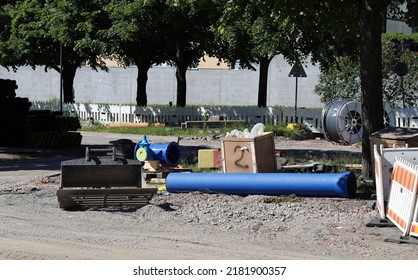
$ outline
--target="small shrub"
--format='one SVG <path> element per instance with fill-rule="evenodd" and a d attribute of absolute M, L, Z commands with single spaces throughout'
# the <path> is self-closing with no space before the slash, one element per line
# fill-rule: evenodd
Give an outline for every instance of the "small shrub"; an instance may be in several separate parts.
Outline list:
<path fill-rule="evenodd" d="M 289 138 L 295 140 L 302 140 L 311 139 L 314 137 L 313 133 L 308 127 L 304 125 L 300 125 L 295 128 L 288 128 L 287 126 L 283 125 L 278 125 L 280 126 L 275 126 L 271 129 L 273 133 L 277 136 L 281 136 Z"/>

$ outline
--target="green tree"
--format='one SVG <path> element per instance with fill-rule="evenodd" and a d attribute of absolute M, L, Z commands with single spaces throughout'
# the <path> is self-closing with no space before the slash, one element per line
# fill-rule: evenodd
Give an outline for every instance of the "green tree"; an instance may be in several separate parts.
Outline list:
<path fill-rule="evenodd" d="M 1 25 L 0 32 L 0 65 L 5 66 L 11 65 L 13 63 L 11 63 L 13 52 L 10 51 L 7 44 L 6 43 L 8 39 L 10 36 L 11 22 L 10 9 L 11 5 L 6 3 L 10 2 L 9 1 L 5 1 L 3 2 L 8 2 L 1 5 L 0 6 L 0 27 Z"/>
<path fill-rule="evenodd" d="M 417 27 L 418 27 L 418 1 L 414 0 L 407 0 L 407 9 L 406 18 L 407 22 L 410 26 Z M 402 2 L 404 2 L 403 0 Z"/>
<path fill-rule="evenodd" d="M 399 53 L 399 46 L 409 46 L 411 41 L 418 43 L 418 36 L 414 35 L 384 34 L 382 41 L 382 71 L 383 79 L 382 83 L 383 89 L 383 100 L 389 103 L 393 108 L 414 107 L 418 105 L 417 101 L 418 95 L 418 54 L 408 49 Z M 315 92 L 321 96 L 321 102 L 326 103 L 335 99 L 347 99 L 361 101 L 360 70 L 360 64 L 358 60 L 351 57 L 340 57 L 337 64 L 321 72 L 318 83 L 315 88 Z M 395 73 L 396 64 L 400 62 L 406 63 L 408 70 L 404 78 Z"/>
<path fill-rule="evenodd" d="M 360 67 L 360 71 L 362 95 L 362 126 L 363 130 L 362 137 L 362 155 L 363 175 L 366 179 L 372 177 L 372 159 L 369 136 L 374 132 L 378 131 L 384 128 L 383 116 L 384 116 L 383 106 L 382 71 L 382 55 L 381 36 L 383 29 L 382 19 L 386 16 L 387 8 L 388 3 L 383 3 L 386 1 L 376 0 L 360 0 L 360 26 L 361 44 Z"/>
<path fill-rule="evenodd" d="M 99 69 L 103 70 L 107 70 L 102 54 L 104 45 L 97 37 L 98 31 L 108 25 L 106 14 L 103 12 L 102 8 L 107 2 L 107 0 L 92 0 L 88 1 L 78 0 L 53 0 L 44 5 L 45 15 L 41 20 L 45 22 L 47 37 L 51 42 L 51 46 L 56 51 L 59 44 L 62 48 L 62 76 L 63 82 L 64 102 L 70 103 L 74 102 L 74 95 L 73 84 L 77 69 L 86 64 L 95 70 Z M 47 53 L 41 64 L 60 72 L 58 57 L 55 52 L 53 57 L 48 59 Z"/>
<path fill-rule="evenodd" d="M 336 63 L 339 56 L 344 55 L 358 56 L 360 52 L 360 43 L 359 8 L 358 1 L 346 1 L 340 0 L 334 1 L 330 0 L 298 1 L 283 0 L 271 1 L 267 0 L 264 2 L 273 3 L 273 12 L 279 12 L 286 16 L 291 23 L 295 25 L 300 34 L 298 40 L 298 49 L 310 54 L 310 58 L 313 63 L 320 63 L 320 66 L 325 69 Z"/>
<path fill-rule="evenodd" d="M 187 88 L 186 75 L 188 67 L 196 67 L 203 56 L 212 49 L 214 42 L 214 37 L 211 28 L 212 25 L 218 17 L 216 2 L 209 0 L 167 0 L 168 8 L 166 12 L 166 16 L 170 23 L 170 27 L 167 29 L 165 34 L 167 39 L 166 43 L 169 50 L 169 59 L 176 67 L 177 93 L 177 99 L 176 106 L 183 107 L 186 105 L 186 100 Z"/>
<path fill-rule="evenodd" d="M 167 62 L 169 50 L 167 49 L 168 33 L 172 24 L 167 16 L 167 8 L 166 1 L 162 0 L 112 0 L 105 8 L 109 14 L 110 22 L 110 27 L 99 32 L 107 43 L 106 52 L 108 56 L 113 57 L 124 66 L 135 64 L 138 70 L 137 83 L 137 105 L 142 106 L 147 106 L 147 96 L 146 87 L 148 79 L 148 72 L 152 65 Z"/>
<path fill-rule="evenodd" d="M 275 55 L 282 54 L 290 64 L 298 62 L 309 54 L 313 63 L 321 62 L 321 67 L 326 68 L 335 63 L 335 54 L 341 53 L 358 54 L 360 38 L 359 33 L 358 18 L 351 16 L 358 9 L 358 5 L 350 1 L 289 1 L 285 0 L 279 1 L 254 1 L 250 0 L 244 1 L 227 1 L 222 16 L 215 27 L 221 46 L 218 52 L 217 57 L 225 59 L 231 63 L 238 59 L 242 67 L 253 69 L 253 64 L 259 63 L 260 73 L 258 99 L 258 107 L 266 106 L 266 89 L 269 63 Z"/>
<path fill-rule="evenodd" d="M 315 93 L 321 97 L 321 102 L 325 104 L 333 100 L 340 99 L 354 100 L 361 101 L 360 70 L 359 59 L 345 56 L 339 58 L 337 63 L 321 71 L 318 83 L 315 87 Z"/>
<path fill-rule="evenodd" d="M 335 60 L 336 55 L 329 55 L 333 50 L 346 51 L 352 55 L 360 52 L 362 105 L 362 126 L 363 130 L 362 139 L 363 175 L 366 179 L 371 177 L 372 171 L 370 142 L 369 138 L 370 134 L 383 128 L 382 66 L 381 59 L 381 35 L 383 28 L 382 24 L 390 1 L 372 0 L 350 1 L 341 0 L 335 1 L 328 0 L 306 1 L 275 0 L 276 9 L 286 13 L 290 18 L 300 29 L 306 42 L 311 48 L 313 60 L 321 62 L 321 67 L 326 67 Z"/>
<path fill-rule="evenodd" d="M 100 53 L 97 45 L 88 45 L 95 40 L 88 40 L 96 35 L 99 15 L 97 11 L 99 11 L 103 1 L 57 0 L 50 1 L 44 0 L 23 0 L 7 6 L 7 14 L 11 20 L 8 26 L 8 36 L 4 38 L 2 54 L 14 58 L 10 60 L 2 59 L 1 64 L 16 68 L 27 64 L 34 68 L 40 65 L 45 66 L 45 71 L 53 69 L 61 73 L 63 81 L 64 102 L 74 103 L 73 83 L 77 68 L 86 62 L 94 68 L 98 67 L 105 70 L 105 66 L 99 58 Z M 63 60 L 60 66 L 60 55 L 61 49 Z"/>
<path fill-rule="evenodd" d="M 418 54 L 407 49 L 402 52 L 397 59 L 393 61 L 393 70 L 383 79 L 384 99 L 395 108 L 409 108 L 418 106 Z M 399 63 L 403 63 L 406 67 L 407 71 L 406 75 L 402 76 L 396 70 Z"/>
<path fill-rule="evenodd" d="M 268 67 L 271 61 L 276 55 L 281 54 L 292 64 L 298 62 L 302 59 L 303 55 L 300 51 L 300 47 L 297 42 L 301 35 L 294 24 L 289 21 L 288 17 L 279 11 L 272 12 L 273 4 L 261 1 L 250 0 L 237 2 L 229 1 L 224 7 L 222 16 L 214 27 L 216 36 L 222 47 L 217 50 L 217 56 L 232 64 L 239 60 L 240 67 L 255 70 L 254 64 L 259 64 L 258 107 L 265 107 L 267 104 Z"/>

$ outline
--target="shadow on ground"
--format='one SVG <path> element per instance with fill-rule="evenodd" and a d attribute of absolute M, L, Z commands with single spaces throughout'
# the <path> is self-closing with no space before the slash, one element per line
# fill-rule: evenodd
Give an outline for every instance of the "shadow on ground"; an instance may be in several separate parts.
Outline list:
<path fill-rule="evenodd" d="M 16 147 L 0 147 L 0 171 L 39 170 L 60 170 L 62 161 L 76 159 L 85 157 L 86 151 L 86 145 L 81 145 L 76 147 L 38 148 Z M 283 149 L 281 150 L 286 158 L 291 158 L 296 162 L 304 162 L 312 160 L 343 158 L 351 158 L 361 157 L 361 153 L 337 150 L 330 150 L 328 151 L 312 149 Z M 198 151 L 201 149 L 206 149 L 211 148 L 204 145 L 198 146 L 194 146 L 180 145 L 180 161 L 190 164 L 195 164 L 198 160 Z M 110 147 L 110 145 L 88 145 L 91 148 L 99 148 Z"/>
<path fill-rule="evenodd" d="M 85 157 L 86 153 L 86 145 L 80 145 L 82 146 L 74 147 L 40 148 L 16 147 L 0 147 L 0 172 L 5 171 L 18 171 L 41 170 L 52 171 L 61 169 L 61 162 Z M 180 154 L 181 160 L 191 163 L 197 162 L 198 150 L 208 148 L 205 146 L 180 146 Z M 110 147 L 110 145 L 88 145 L 89 148 L 103 148 Z M 108 156 L 102 153 L 98 156 Z"/>

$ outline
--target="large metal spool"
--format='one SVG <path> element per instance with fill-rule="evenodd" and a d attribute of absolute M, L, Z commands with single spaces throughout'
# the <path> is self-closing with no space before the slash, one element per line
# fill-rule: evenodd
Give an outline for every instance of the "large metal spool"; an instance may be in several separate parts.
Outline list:
<path fill-rule="evenodd" d="M 359 102 L 355 101 L 340 100 L 336 100 L 328 103 L 324 108 L 322 112 L 322 123 L 325 137 L 330 141 L 346 144 L 354 144 L 360 141 L 362 137 L 362 128 L 361 105 Z"/>
<path fill-rule="evenodd" d="M 354 144 L 361 141 L 363 129 L 362 128 L 362 107 L 360 102 L 345 100 L 334 100 L 327 104 L 322 111 L 322 125 L 326 139 L 330 141 L 350 145 Z M 385 102 L 384 107 L 384 122 L 385 126 L 394 125 L 395 121 L 394 114 L 390 105 Z"/>

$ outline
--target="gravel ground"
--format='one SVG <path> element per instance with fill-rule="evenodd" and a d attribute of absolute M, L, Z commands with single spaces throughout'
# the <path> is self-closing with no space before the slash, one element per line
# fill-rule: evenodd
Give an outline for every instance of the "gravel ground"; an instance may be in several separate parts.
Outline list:
<path fill-rule="evenodd" d="M 92 209 L 81 211 L 67 211 L 59 209 L 56 194 L 60 181 L 60 161 L 79 157 L 84 153 L 82 149 L 58 150 L 47 150 L 0 148 L 0 259 L 168 259 L 341 259 L 382 259 L 400 260 L 417 258 L 415 245 L 384 242 L 385 237 L 392 235 L 401 236 L 401 231 L 393 227 L 382 228 L 366 227 L 366 223 L 379 214 L 371 207 L 374 201 L 370 198 L 350 198 L 281 196 L 277 197 L 259 195 L 243 196 L 221 194 L 189 193 L 177 194 L 159 193 L 154 196 L 149 204 L 139 209 Z M 277 137 L 275 147 L 289 154 L 306 157 L 319 153 L 343 153 L 359 154 L 359 146 L 344 146 L 332 144 L 322 139 L 302 141 L 293 141 Z M 141 140 L 135 135 L 103 134 L 84 132 L 82 145 L 96 145 L 107 144 L 110 140 L 123 139 Z M 189 137 L 180 140 L 180 145 L 189 152 L 200 147 L 220 147 L 220 139 L 209 138 L 205 139 Z M 149 137 L 148 141 L 156 143 L 165 143 L 179 140 L 173 137 Z"/>

